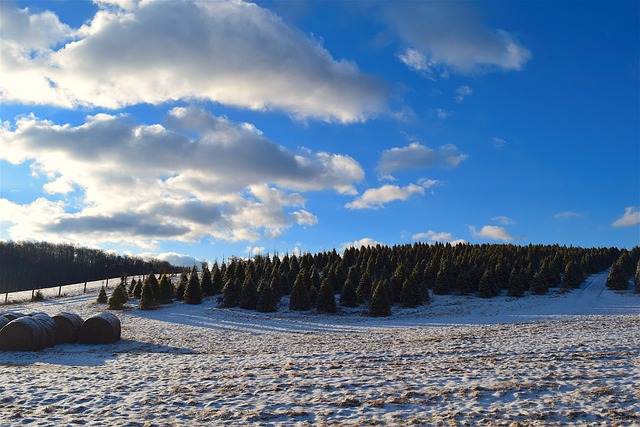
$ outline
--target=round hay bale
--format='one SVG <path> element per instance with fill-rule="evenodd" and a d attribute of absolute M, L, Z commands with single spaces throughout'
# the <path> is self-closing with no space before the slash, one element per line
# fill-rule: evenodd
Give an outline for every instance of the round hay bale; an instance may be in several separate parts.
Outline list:
<path fill-rule="evenodd" d="M 17 312 L 6 312 L 8 313 L 4 313 L 0 316 L 7 318 L 10 321 L 14 320 L 17 318 L 26 316 L 25 315 L 25 314 Z"/>
<path fill-rule="evenodd" d="M 81 344 L 104 344 L 116 342 L 121 338 L 121 324 L 119 319 L 111 313 L 106 312 L 94 316 L 86 320 L 83 324 L 80 330 L 80 335 L 79 339 Z"/>
<path fill-rule="evenodd" d="M 84 322 L 82 318 L 78 315 L 73 313 L 62 312 L 52 317 L 56 324 L 56 343 L 76 343 L 79 339 L 80 330 Z"/>
<path fill-rule="evenodd" d="M 43 344 L 46 340 L 43 322 L 33 317 L 28 316 L 24 316 L 11 321 L 0 330 L 0 350 L 17 351 L 36 351 L 43 348 Z"/>
<path fill-rule="evenodd" d="M 1 329 L 7 324 L 11 321 L 10 320 L 3 316 L 0 316 L 0 329 Z"/>
<path fill-rule="evenodd" d="M 56 324 L 52 317 L 51 317 L 45 313 L 40 312 L 36 313 L 30 313 L 29 316 L 41 323 L 42 332 L 41 339 L 42 337 L 41 348 L 54 347 L 56 340 Z"/>

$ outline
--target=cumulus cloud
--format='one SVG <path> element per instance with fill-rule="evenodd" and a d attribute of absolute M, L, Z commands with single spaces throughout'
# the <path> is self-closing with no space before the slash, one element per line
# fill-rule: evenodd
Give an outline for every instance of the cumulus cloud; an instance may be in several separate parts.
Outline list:
<path fill-rule="evenodd" d="M 445 145 L 435 149 L 430 148 L 419 143 L 414 142 L 405 147 L 396 147 L 384 151 L 378 164 L 378 169 L 383 175 L 387 175 L 399 170 L 410 169 L 423 169 L 429 167 L 437 167 L 452 168 L 457 166 L 463 161 L 467 159 L 468 155 L 461 153 L 457 147 L 453 145 Z"/>
<path fill-rule="evenodd" d="M 336 59 L 316 40 L 289 26 L 277 15 L 255 4 L 238 1 L 125 1 L 105 0 L 97 3 L 101 8 L 91 21 L 73 33 L 50 12 L 36 15 L 4 5 L 2 12 L 20 18 L 14 26 L 12 19 L 3 19 L 0 72 L 0 94 L 4 101 L 54 105 L 69 108 L 77 106 L 97 106 L 114 109 L 138 103 L 159 104 L 170 100 L 196 98 L 254 110 L 280 110 L 298 119 L 310 118 L 340 122 L 362 121 L 386 110 L 386 89 L 380 81 L 361 72 L 354 62 Z M 58 48 L 54 47 L 34 57 L 29 49 L 50 47 L 53 42 L 71 36 L 73 40 Z"/>
<path fill-rule="evenodd" d="M 425 241 L 433 243 L 438 242 L 447 242 L 454 245 L 467 243 L 462 239 L 454 239 L 452 234 L 447 232 L 436 232 L 432 230 L 428 230 L 427 232 L 422 232 L 412 235 L 412 240 L 419 241 Z"/>
<path fill-rule="evenodd" d="M 500 226 L 495 226 L 487 225 L 478 230 L 473 226 L 469 227 L 471 233 L 474 238 L 478 239 L 487 238 L 485 239 L 498 240 L 508 242 L 514 240 L 510 234 L 505 228 Z"/>
<path fill-rule="evenodd" d="M 173 265 L 178 266 L 191 267 L 195 265 L 199 267 L 202 264 L 203 260 L 198 259 L 191 256 L 174 252 L 167 252 L 156 254 L 149 252 L 145 252 L 135 255 L 147 260 L 156 259 L 168 262 Z"/>
<path fill-rule="evenodd" d="M 7 232 L 15 239 L 59 240 L 60 236 L 80 242 L 94 241 L 128 242 L 140 245 L 160 239 L 191 241 L 207 235 L 220 239 L 254 241 L 262 237 L 276 237 L 293 224 L 311 226 L 317 223 L 317 217 L 304 209 L 306 199 L 300 192 L 328 189 L 348 194 L 364 176 L 363 170 L 355 160 L 347 156 L 307 150 L 293 152 L 273 142 L 252 126 L 234 123 L 223 117 L 217 117 L 197 108 L 176 108 L 170 111 L 165 124 L 141 125 L 125 115 L 99 115 L 87 117 L 84 123 L 77 126 L 61 125 L 29 115 L 18 118 L 13 126 L 0 127 L 0 158 L 15 164 L 28 163 L 35 174 L 45 179 L 44 189 L 51 195 L 22 206 L 2 198 L 3 219 L 12 223 Z M 70 202 L 54 201 L 61 195 Z"/>
<path fill-rule="evenodd" d="M 622 217 L 613 222 L 611 226 L 618 227 L 632 226 L 640 223 L 640 208 L 636 207 L 627 207 Z"/>
<path fill-rule="evenodd" d="M 378 209 L 383 208 L 385 204 L 395 201 L 404 201 L 416 194 L 421 195 L 425 195 L 425 187 L 417 184 L 409 184 L 409 185 L 402 187 L 394 185 L 384 185 L 381 187 L 368 189 L 359 197 L 352 202 L 346 204 L 345 207 L 352 210 L 361 209 Z"/>
<path fill-rule="evenodd" d="M 486 70 L 520 70 L 531 57 L 531 53 L 515 39 L 513 35 L 502 29 L 489 28 L 484 25 L 474 9 L 467 2 L 387 2 L 383 8 L 383 18 L 389 27 L 408 45 L 399 57 L 407 66 L 422 73 L 429 72 L 438 72 L 446 74 L 450 69 L 463 74 Z"/>
<path fill-rule="evenodd" d="M 351 242 L 345 242 L 340 245 L 341 252 L 348 248 L 356 248 L 358 249 L 362 247 L 374 247 L 378 245 L 384 245 L 384 244 L 373 239 L 368 237 Z"/>

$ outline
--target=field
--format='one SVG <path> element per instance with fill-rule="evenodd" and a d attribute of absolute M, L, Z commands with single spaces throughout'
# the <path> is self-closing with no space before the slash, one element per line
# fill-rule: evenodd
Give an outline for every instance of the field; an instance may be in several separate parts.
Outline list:
<path fill-rule="evenodd" d="M 491 425 L 519 426 L 536 425 L 640 426 L 640 296 L 625 292 L 615 293 L 605 288 L 606 273 L 591 276 L 579 290 L 514 299 L 503 296 L 487 300 L 474 297 L 436 296 L 429 305 L 416 309 L 395 309 L 391 318 L 373 319 L 351 310 L 332 316 L 282 311 L 268 315 L 236 309 L 220 309 L 212 298 L 197 306 L 176 303 L 155 311 L 141 311 L 130 305 L 117 314 L 123 323 L 123 341 L 108 345 L 64 344 L 35 353 L 0 352 L 0 426 L 183 426 L 206 425 L 250 426 Z M 1 311 L 44 312 L 53 315 L 66 310 L 86 318 L 104 309 L 91 294 L 0 307 Z"/>

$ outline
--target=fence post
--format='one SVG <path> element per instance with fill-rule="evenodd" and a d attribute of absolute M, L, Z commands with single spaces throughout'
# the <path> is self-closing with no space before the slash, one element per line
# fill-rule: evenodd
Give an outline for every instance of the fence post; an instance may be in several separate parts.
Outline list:
<path fill-rule="evenodd" d="M 109 279 L 106 279 L 106 284 L 105 289 L 109 289 L 108 288 Z"/>
<path fill-rule="evenodd" d="M 5 305 L 8 301 L 8 292 L 6 292 L 5 297 Z"/>
<path fill-rule="evenodd" d="M 31 300 L 33 301 L 35 294 L 35 289 L 32 289 L 32 293 Z"/>
<path fill-rule="evenodd" d="M 83 293 L 86 293 L 87 283 L 85 280 L 84 286 Z"/>
<path fill-rule="evenodd" d="M 61 286 L 60 284 L 58 296 L 60 297 L 61 295 L 62 284 Z"/>

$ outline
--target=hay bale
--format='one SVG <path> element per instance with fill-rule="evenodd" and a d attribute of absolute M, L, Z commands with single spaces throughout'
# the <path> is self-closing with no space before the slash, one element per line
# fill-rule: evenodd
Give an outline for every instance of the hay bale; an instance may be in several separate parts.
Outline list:
<path fill-rule="evenodd" d="M 79 339 L 81 344 L 103 344 L 117 342 L 121 336 L 121 324 L 119 319 L 111 313 L 106 312 L 94 316 L 86 320 L 83 324 L 80 330 L 80 335 Z"/>
<path fill-rule="evenodd" d="M 6 312 L 8 313 L 4 313 L 0 316 L 4 317 L 10 321 L 14 320 L 17 318 L 26 316 L 25 314 L 17 312 Z"/>
<path fill-rule="evenodd" d="M 55 322 L 52 317 L 51 317 L 45 313 L 39 312 L 35 313 L 31 313 L 28 315 L 41 324 L 41 328 L 42 332 L 41 337 L 41 348 L 54 347 L 56 340 L 56 333 L 57 327 Z"/>
<path fill-rule="evenodd" d="M 62 312 L 52 317 L 56 324 L 56 343 L 76 343 L 79 339 L 80 330 L 84 322 L 82 318 L 78 315 L 73 313 Z"/>
<path fill-rule="evenodd" d="M 36 351 L 43 348 L 43 344 L 47 341 L 44 322 L 36 317 L 24 316 L 11 321 L 0 330 L 0 350 L 17 351 Z"/>

